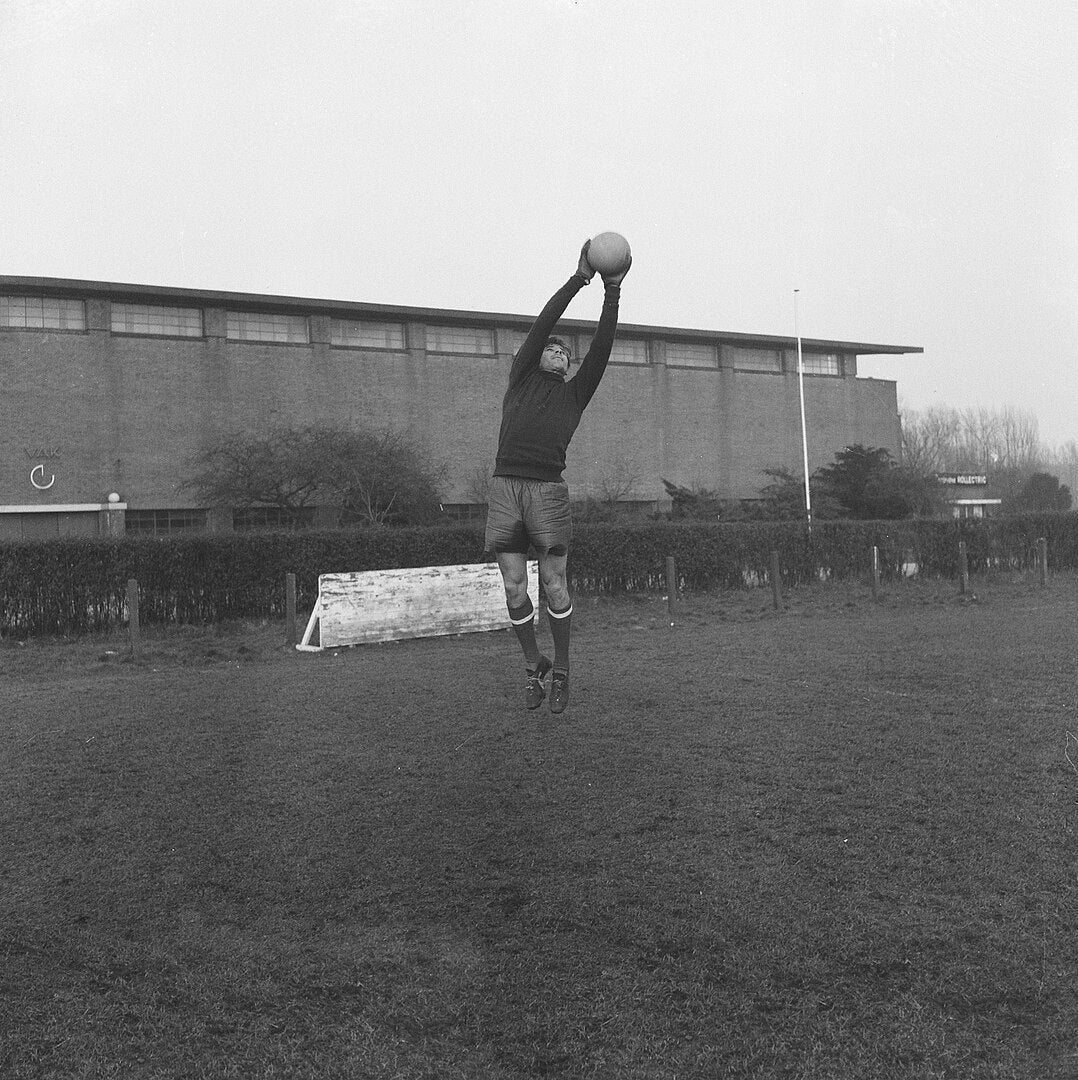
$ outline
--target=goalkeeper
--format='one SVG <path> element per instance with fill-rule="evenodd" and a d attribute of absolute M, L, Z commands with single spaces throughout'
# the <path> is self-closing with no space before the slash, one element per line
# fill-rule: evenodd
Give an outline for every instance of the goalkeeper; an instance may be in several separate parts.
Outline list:
<path fill-rule="evenodd" d="M 616 332 L 621 283 L 629 268 L 603 277 L 605 296 L 600 319 L 590 347 L 574 377 L 569 378 L 574 356 L 568 343 L 550 334 L 571 300 L 594 276 L 585 242 L 576 271 L 545 305 L 514 358 L 504 399 L 495 471 L 489 491 L 485 549 L 495 554 L 503 579 L 510 619 L 523 651 L 526 669 L 525 707 L 536 710 L 546 697 L 545 678 L 551 674 L 549 711 L 563 713 L 568 703 L 572 604 L 566 578 L 567 554 L 572 535 L 569 488 L 562 478 L 567 447 L 606 369 Z M 540 652 L 535 635 L 534 609 L 528 594 L 527 559 L 530 544 L 537 554 L 554 646 L 553 662 Z"/>

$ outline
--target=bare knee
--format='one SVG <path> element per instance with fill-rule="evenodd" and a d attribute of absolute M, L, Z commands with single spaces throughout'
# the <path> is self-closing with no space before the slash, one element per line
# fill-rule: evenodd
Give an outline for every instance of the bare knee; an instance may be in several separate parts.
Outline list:
<path fill-rule="evenodd" d="M 505 580 L 504 583 L 507 602 L 507 606 L 514 609 L 524 606 L 528 599 L 527 581 L 513 581 Z"/>
<path fill-rule="evenodd" d="M 562 610 L 568 606 L 570 601 L 566 574 L 564 569 L 546 567 L 541 570 L 541 578 L 544 591 L 548 604 L 556 610 Z"/>
<path fill-rule="evenodd" d="M 527 569 L 503 565 L 501 569 L 508 608 L 519 608 L 527 602 L 528 594 Z"/>

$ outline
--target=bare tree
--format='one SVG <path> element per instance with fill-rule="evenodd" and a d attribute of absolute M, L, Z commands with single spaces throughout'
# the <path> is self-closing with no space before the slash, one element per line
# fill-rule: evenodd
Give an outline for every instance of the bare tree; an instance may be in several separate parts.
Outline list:
<path fill-rule="evenodd" d="M 422 523 L 436 518 L 439 502 L 437 489 L 444 476 L 405 435 L 387 430 L 378 434 L 332 426 L 309 426 L 301 428 L 279 428 L 259 436 L 240 433 L 225 436 L 208 445 L 188 463 L 192 473 L 181 487 L 196 490 L 207 505 L 241 508 L 263 505 L 275 506 L 295 517 L 306 507 L 318 505 L 336 508 L 347 520 L 371 523 Z"/>
<path fill-rule="evenodd" d="M 600 469 L 597 486 L 600 502 L 612 505 L 632 495 L 639 480 L 640 467 L 636 459 L 624 456 L 618 456 Z"/>
<path fill-rule="evenodd" d="M 997 452 L 1005 466 L 1028 475 L 1033 474 L 1044 466 L 1044 453 L 1040 441 L 1038 422 L 1033 414 L 1006 407 L 1000 415 L 997 433 L 999 441 Z"/>
<path fill-rule="evenodd" d="M 997 413 L 983 407 L 967 407 L 957 411 L 959 437 L 957 442 L 954 468 L 961 472 L 980 472 L 999 459 L 1000 421 Z"/>
<path fill-rule="evenodd" d="M 907 409 L 901 414 L 903 462 L 908 467 L 924 473 L 937 472 L 1009 473 L 1028 477 L 1044 465 L 1045 456 L 1040 442 L 1038 423 L 1033 414 L 1009 407 L 999 410 L 977 407 L 959 409 L 947 406 L 937 406 L 921 411 Z"/>
<path fill-rule="evenodd" d="M 1072 439 L 1060 446 L 1054 451 L 1047 455 L 1047 462 L 1052 472 L 1056 473 L 1072 493 L 1078 492 L 1078 442 Z"/>
<path fill-rule="evenodd" d="M 207 505 L 237 508 L 248 508 L 256 505 L 273 506 L 293 515 L 318 501 L 323 492 L 329 454 L 324 430 L 308 427 L 299 429 L 279 428 L 260 436 L 238 433 L 220 437 L 188 461 L 189 476 L 179 488 L 197 491 Z"/>
<path fill-rule="evenodd" d="M 924 475 L 947 471 L 954 456 L 957 428 L 953 410 L 943 407 L 934 406 L 922 411 L 905 408 L 901 411 L 902 460 L 905 467 Z"/>
<path fill-rule="evenodd" d="M 486 504 L 489 498 L 489 494 L 493 472 L 493 465 L 488 462 L 477 464 L 465 478 L 464 490 L 471 502 L 478 504 Z"/>
<path fill-rule="evenodd" d="M 435 468 L 419 448 L 400 432 L 386 430 L 377 435 L 366 432 L 342 432 L 338 450 L 333 461 L 333 478 L 328 483 L 345 520 L 377 525 L 390 523 L 407 524 L 424 524 L 435 520 L 439 507 L 438 487 L 444 480 L 444 468 Z"/>

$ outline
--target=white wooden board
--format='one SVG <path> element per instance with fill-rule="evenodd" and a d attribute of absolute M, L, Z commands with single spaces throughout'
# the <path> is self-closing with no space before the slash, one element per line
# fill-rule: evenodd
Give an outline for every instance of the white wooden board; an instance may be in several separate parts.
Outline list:
<path fill-rule="evenodd" d="M 486 563 L 320 575 L 318 597 L 299 649 L 315 650 L 349 645 L 498 629 L 510 627 L 503 583 L 496 563 Z M 528 562 L 529 594 L 538 612 L 538 561 Z M 318 644 L 310 644 L 317 633 Z"/>

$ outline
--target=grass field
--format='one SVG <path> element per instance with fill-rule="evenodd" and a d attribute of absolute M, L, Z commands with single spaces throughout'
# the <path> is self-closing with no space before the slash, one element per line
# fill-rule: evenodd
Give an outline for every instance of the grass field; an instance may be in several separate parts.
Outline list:
<path fill-rule="evenodd" d="M 0 645 L 4 745 L 0 768 L 0 1076 L 15 1078 L 535 1078 L 1029 1078 L 1078 1078 L 1078 577 L 1053 576 L 1047 589 L 1025 581 L 977 583 L 977 599 L 956 597 L 953 584 L 896 586 L 877 602 L 855 586 L 796 591 L 780 614 L 763 591 L 688 598 L 671 629 L 662 599 L 576 600 L 572 705 L 563 717 L 524 713 L 517 644 L 505 631 L 304 655 L 284 647 L 281 626 L 158 632 L 132 662 L 121 639 Z"/>

